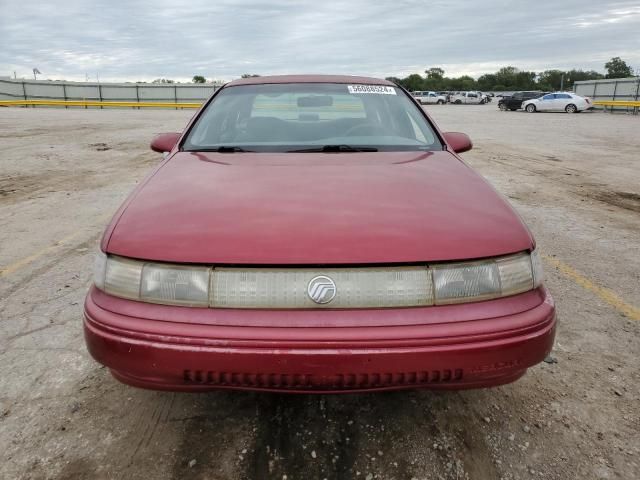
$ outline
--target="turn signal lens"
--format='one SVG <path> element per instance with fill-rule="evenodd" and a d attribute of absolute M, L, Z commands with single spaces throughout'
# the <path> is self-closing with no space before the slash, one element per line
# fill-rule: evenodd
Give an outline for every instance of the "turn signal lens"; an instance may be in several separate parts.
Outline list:
<path fill-rule="evenodd" d="M 105 279 L 107 260 L 107 255 L 100 250 L 95 254 L 94 263 L 94 283 L 97 288 L 104 291 L 105 285 Z"/>
<path fill-rule="evenodd" d="M 528 291 L 533 289 L 533 280 L 531 264 L 529 255 L 525 254 L 498 259 L 496 262 L 500 276 L 501 292 L 501 296 L 505 296 L 512 295 Z"/>
<path fill-rule="evenodd" d="M 140 281 L 143 263 L 119 257 L 108 257 L 105 278 L 105 292 L 120 297 L 132 299 L 139 299 Z"/>
<path fill-rule="evenodd" d="M 535 289 L 542 285 L 544 278 L 542 262 L 541 258 L 539 254 L 538 250 L 534 250 L 531 254 L 530 258 L 531 260 L 533 275 L 533 285 Z"/>

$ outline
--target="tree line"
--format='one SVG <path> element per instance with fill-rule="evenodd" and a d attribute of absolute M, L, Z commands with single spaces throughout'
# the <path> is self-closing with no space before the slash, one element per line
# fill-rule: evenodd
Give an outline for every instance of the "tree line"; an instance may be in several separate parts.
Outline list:
<path fill-rule="evenodd" d="M 458 77 L 447 77 L 444 70 L 439 67 L 432 67 L 424 71 L 425 75 L 413 74 L 403 78 L 387 77 L 387 79 L 396 83 L 411 91 L 421 90 L 438 91 L 466 91 L 470 90 L 491 91 L 530 90 L 555 91 L 563 89 L 568 90 L 572 89 L 574 82 L 584 80 L 593 80 L 609 78 L 624 78 L 633 76 L 633 68 L 619 57 L 615 57 L 606 63 L 604 67 L 607 73 L 603 74 L 593 70 L 572 69 L 567 71 L 555 69 L 538 72 L 521 70 L 511 66 L 500 68 L 497 72 L 483 75 L 476 79 L 466 75 Z"/>
<path fill-rule="evenodd" d="M 207 79 L 203 76 L 199 75 L 195 75 L 192 80 L 193 83 L 202 84 L 206 83 Z M 240 78 L 245 78 L 258 77 L 261 75 L 253 74 L 242 74 Z"/>
<path fill-rule="evenodd" d="M 483 75 L 476 79 L 466 75 L 458 77 L 447 77 L 444 70 L 439 67 L 428 68 L 425 72 L 425 77 L 414 73 L 404 78 L 392 77 L 386 79 L 402 86 L 410 91 L 424 90 L 435 91 L 467 91 L 471 90 L 492 91 L 531 90 L 554 91 L 563 89 L 568 90 L 572 89 L 574 82 L 584 80 L 593 80 L 609 78 L 626 78 L 634 75 L 633 68 L 619 57 L 615 57 L 603 65 L 607 73 L 603 74 L 593 70 L 584 70 L 580 69 L 564 70 L 552 69 L 541 72 L 527 71 L 511 66 L 500 68 L 497 72 Z M 193 83 L 203 84 L 208 80 L 202 75 L 196 75 L 192 79 Z M 173 80 L 162 78 L 153 81 L 153 83 L 174 83 Z M 241 78 L 259 77 L 257 74 L 243 74 Z"/>

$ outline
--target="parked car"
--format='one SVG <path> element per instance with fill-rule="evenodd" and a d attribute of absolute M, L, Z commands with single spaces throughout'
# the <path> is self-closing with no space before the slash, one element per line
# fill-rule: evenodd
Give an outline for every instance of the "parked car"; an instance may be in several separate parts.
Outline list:
<path fill-rule="evenodd" d="M 183 133 L 161 134 L 152 141 L 151 149 L 168 155 L 125 201 L 106 229 L 96 259 L 94 280 L 84 305 L 84 333 L 89 352 L 121 382 L 140 387 L 184 391 L 235 389 L 335 392 L 425 387 L 443 389 L 489 387 L 514 381 L 551 352 L 556 326 L 554 303 L 543 284 L 541 261 L 533 236 L 507 201 L 457 156 L 473 147 L 465 133 L 441 132 L 427 113 L 391 82 L 368 77 L 303 75 L 245 78 L 219 88 L 192 118 Z"/>
<path fill-rule="evenodd" d="M 527 112 L 532 113 L 539 111 L 564 111 L 568 113 L 576 113 L 593 108 L 590 98 L 580 96 L 573 93 L 565 92 L 556 92 L 547 94 L 539 98 L 524 102 L 523 107 Z"/>
<path fill-rule="evenodd" d="M 518 91 L 509 96 L 504 96 L 499 100 L 498 104 L 499 110 L 505 111 L 509 110 L 514 111 L 522 108 L 522 104 L 526 101 L 532 99 L 542 96 L 545 93 L 541 91 Z"/>
<path fill-rule="evenodd" d="M 451 96 L 450 102 L 454 104 L 481 104 L 485 103 L 484 95 L 480 92 L 474 91 L 470 91 L 468 92 L 457 92 Z"/>
<path fill-rule="evenodd" d="M 417 91 L 412 93 L 412 94 L 417 101 L 422 104 L 443 104 L 447 102 L 446 97 L 435 92 L 431 91 Z"/>

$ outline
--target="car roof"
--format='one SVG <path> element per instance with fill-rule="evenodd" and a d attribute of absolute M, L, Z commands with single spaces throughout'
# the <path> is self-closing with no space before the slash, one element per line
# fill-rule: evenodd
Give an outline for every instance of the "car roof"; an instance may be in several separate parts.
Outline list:
<path fill-rule="evenodd" d="M 384 85 L 391 86 L 395 86 L 395 84 L 387 80 L 369 77 L 359 76 L 335 75 L 278 75 L 276 76 L 269 76 L 251 77 L 234 80 L 227 84 L 229 86 L 245 85 L 268 84 L 305 83 L 329 83 L 352 84 Z"/>

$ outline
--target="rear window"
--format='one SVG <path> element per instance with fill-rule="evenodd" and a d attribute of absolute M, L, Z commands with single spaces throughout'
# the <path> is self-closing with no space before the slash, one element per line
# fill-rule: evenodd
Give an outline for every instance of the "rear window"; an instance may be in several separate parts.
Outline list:
<path fill-rule="evenodd" d="M 322 122 L 346 117 L 355 118 L 367 118 L 362 97 L 347 95 L 339 95 L 331 99 L 331 105 L 326 105 L 328 101 L 327 97 L 309 96 L 303 92 L 299 93 L 286 93 L 276 96 L 265 94 L 256 95 L 252 104 L 250 117 L 264 117 L 275 118 L 292 122 L 301 121 L 315 121 Z"/>
<path fill-rule="evenodd" d="M 392 86 L 315 83 L 294 84 L 265 84 L 232 86 L 222 89 L 202 113 L 189 133 L 183 146 L 185 150 L 215 150 L 221 147 L 236 147 L 243 150 L 257 152 L 284 152 L 320 146 L 335 145 L 361 147 L 383 151 L 429 150 L 442 149 L 442 145 L 428 121 L 419 109 L 402 90 Z"/>

